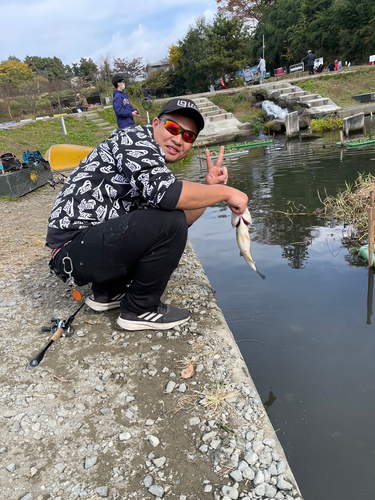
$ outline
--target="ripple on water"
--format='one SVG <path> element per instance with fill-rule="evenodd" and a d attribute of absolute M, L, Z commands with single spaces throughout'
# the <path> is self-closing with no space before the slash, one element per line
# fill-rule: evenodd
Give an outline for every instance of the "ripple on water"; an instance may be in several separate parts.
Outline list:
<path fill-rule="evenodd" d="M 253 338 L 248 338 L 246 339 L 241 339 L 237 340 L 237 344 L 239 345 L 241 352 L 244 358 L 246 358 L 247 365 L 253 365 L 258 364 L 262 362 L 267 358 L 270 351 L 270 346 L 265 341 Z"/>

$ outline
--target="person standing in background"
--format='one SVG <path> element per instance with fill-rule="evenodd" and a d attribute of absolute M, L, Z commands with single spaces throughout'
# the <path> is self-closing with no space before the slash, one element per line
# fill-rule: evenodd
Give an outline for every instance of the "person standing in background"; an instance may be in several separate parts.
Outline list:
<path fill-rule="evenodd" d="M 308 54 L 301 60 L 303 61 L 307 60 L 309 75 L 313 75 L 314 73 L 314 65 L 315 57 L 311 50 L 308 50 Z"/>
<path fill-rule="evenodd" d="M 113 95 L 113 106 L 116 116 L 118 128 L 122 129 L 135 126 L 134 117 L 139 115 L 138 110 L 131 105 L 128 95 L 124 92 L 125 84 L 123 75 L 113 75 L 112 82 L 115 88 Z"/>
<path fill-rule="evenodd" d="M 254 81 L 254 76 L 251 70 L 250 66 L 246 66 L 244 73 L 245 83 L 246 87 L 247 86 L 251 85 Z"/>
<path fill-rule="evenodd" d="M 260 55 L 259 58 L 259 63 L 257 67 L 258 71 L 258 78 L 260 83 L 264 83 L 265 82 L 266 66 L 266 61 Z"/>

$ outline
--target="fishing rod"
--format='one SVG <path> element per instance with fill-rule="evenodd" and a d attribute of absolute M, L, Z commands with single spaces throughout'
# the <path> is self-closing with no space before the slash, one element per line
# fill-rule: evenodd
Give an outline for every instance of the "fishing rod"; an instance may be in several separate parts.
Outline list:
<path fill-rule="evenodd" d="M 83 301 L 76 311 L 66 320 L 56 319 L 51 319 L 52 323 L 52 327 L 42 327 L 42 331 L 45 332 L 54 331 L 54 333 L 44 348 L 30 361 L 29 365 L 31 368 L 35 368 L 39 365 L 48 349 L 61 337 L 69 337 L 73 335 L 74 329 L 71 325 L 76 315 L 85 304 L 85 301 Z"/>

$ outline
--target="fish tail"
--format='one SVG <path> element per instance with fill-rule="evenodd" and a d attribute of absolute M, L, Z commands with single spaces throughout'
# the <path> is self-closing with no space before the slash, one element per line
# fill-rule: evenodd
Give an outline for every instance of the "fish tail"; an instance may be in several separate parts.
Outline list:
<path fill-rule="evenodd" d="M 266 279 L 265 275 L 261 274 L 257 269 L 256 272 L 263 280 Z"/>

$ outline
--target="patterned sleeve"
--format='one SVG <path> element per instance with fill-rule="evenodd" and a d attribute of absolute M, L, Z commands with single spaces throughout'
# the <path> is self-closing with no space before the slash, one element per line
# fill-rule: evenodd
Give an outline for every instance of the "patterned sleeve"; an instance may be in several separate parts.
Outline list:
<path fill-rule="evenodd" d="M 128 129 L 122 130 L 115 145 L 116 152 L 114 154 L 118 170 L 123 173 L 134 190 L 134 194 L 138 194 L 143 200 L 153 207 L 160 208 L 164 207 L 162 201 L 168 190 L 177 181 L 174 175 L 168 168 L 165 161 L 164 150 L 153 140 L 153 131 L 151 127 L 136 127 Z M 170 190 L 176 192 L 176 189 Z"/>

